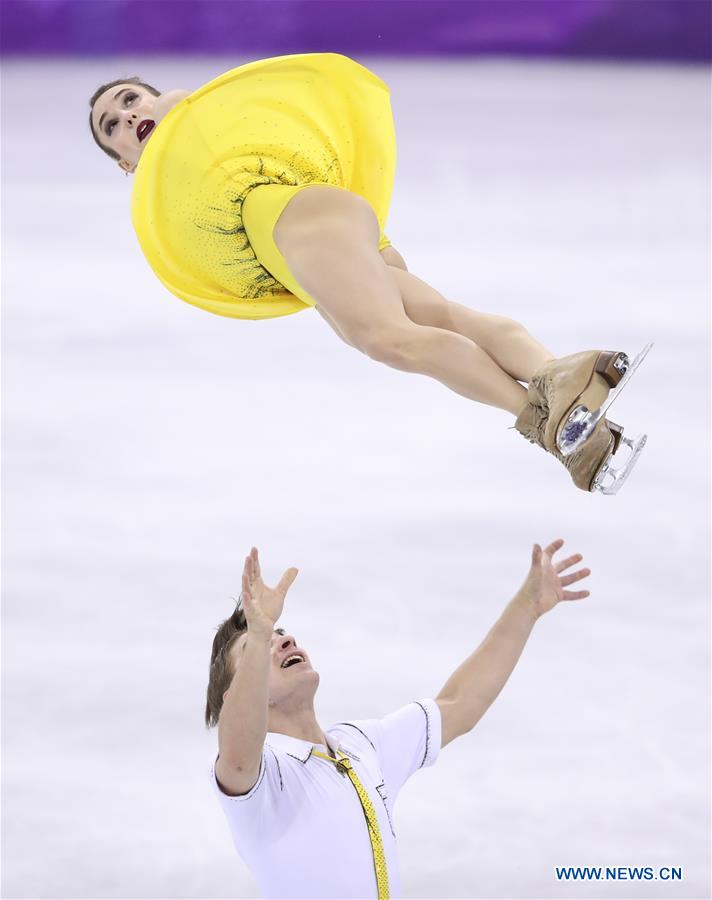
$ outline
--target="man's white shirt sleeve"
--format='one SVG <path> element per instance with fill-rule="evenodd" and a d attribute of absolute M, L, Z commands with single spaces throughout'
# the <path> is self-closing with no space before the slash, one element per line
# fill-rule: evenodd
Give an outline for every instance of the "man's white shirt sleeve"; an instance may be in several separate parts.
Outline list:
<path fill-rule="evenodd" d="M 258 820 L 270 812 L 274 812 L 283 788 L 281 768 L 276 755 L 270 748 L 264 747 L 261 758 L 259 772 L 256 782 L 247 793 L 233 796 L 225 793 L 221 788 L 216 776 L 215 767 L 217 760 L 213 763 L 211 771 L 211 779 L 220 803 L 231 822 L 242 819 Z"/>
<path fill-rule="evenodd" d="M 348 724 L 359 729 L 374 747 L 386 782 L 393 800 L 411 775 L 421 768 L 432 765 L 437 759 L 441 746 L 441 712 L 435 700 L 426 699 L 413 702 L 380 719 L 355 721 Z"/>

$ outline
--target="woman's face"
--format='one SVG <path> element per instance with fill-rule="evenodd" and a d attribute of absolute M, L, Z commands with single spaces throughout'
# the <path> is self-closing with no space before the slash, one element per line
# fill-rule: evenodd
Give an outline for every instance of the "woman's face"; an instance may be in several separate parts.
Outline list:
<path fill-rule="evenodd" d="M 120 158 L 119 165 L 125 171 L 134 171 L 149 136 L 155 127 L 154 108 L 158 98 L 144 87 L 128 83 L 116 85 L 106 91 L 96 100 L 92 112 L 92 123 L 94 131 L 102 145 L 116 152 Z"/>

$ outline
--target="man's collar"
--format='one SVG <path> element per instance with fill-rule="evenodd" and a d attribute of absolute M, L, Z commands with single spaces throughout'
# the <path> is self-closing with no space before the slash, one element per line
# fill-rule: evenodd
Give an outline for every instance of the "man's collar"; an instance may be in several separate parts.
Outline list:
<path fill-rule="evenodd" d="M 340 743 L 326 731 L 326 735 L 329 742 L 329 747 L 296 738 L 282 733 L 268 732 L 265 743 L 273 748 L 281 751 L 303 763 L 307 762 L 315 748 L 330 755 L 334 752 L 339 752 L 357 761 L 361 758 L 349 748 Z"/>
<path fill-rule="evenodd" d="M 266 744 L 291 756 L 306 764 L 310 756 L 314 747 L 319 745 L 280 733 L 268 732 L 266 736 Z"/>

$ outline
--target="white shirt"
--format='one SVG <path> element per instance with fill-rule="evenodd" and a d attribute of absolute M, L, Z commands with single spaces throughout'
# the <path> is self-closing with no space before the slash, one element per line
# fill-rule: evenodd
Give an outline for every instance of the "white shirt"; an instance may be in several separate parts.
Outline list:
<path fill-rule="evenodd" d="M 257 782 L 248 794 L 234 797 L 221 792 L 212 767 L 212 781 L 229 824 L 236 849 L 256 879 L 264 896 L 284 898 L 363 898 L 378 897 L 372 850 L 361 801 L 350 779 L 339 773 L 333 763 L 311 754 L 314 747 L 322 752 L 339 751 L 348 756 L 376 811 L 387 864 L 390 896 L 400 896 L 396 840 L 393 825 L 393 806 L 399 790 L 414 772 L 435 762 L 441 745 L 441 719 L 438 704 L 430 699 L 409 704 L 384 718 L 335 724 L 325 732 L 330 749 L 281 734 L 267 733 Z"/>

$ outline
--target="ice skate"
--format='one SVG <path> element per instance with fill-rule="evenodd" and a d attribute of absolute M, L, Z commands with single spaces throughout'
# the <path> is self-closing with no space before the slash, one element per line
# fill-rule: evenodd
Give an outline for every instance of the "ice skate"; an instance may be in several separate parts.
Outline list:
<path fill-rule="evenodd" d="M 551 452 L 557 451 L 565 457 L 572 455 L 589 439 L 597 426 L 652 347 L 649 343 L 632 361 L 623 351 L 587 351 L 551 361 L 533 376 L 529 386 L 529 401 L 544 412 L 546 420 L 542 445 Z"/>
<path fill-rule="evenodd" d="M 629 476 L 643 449 L 647 440 L 647 435 L 644 434 L 635 439 L 626 438 L 623 434 L 623 429 L 613 423 L 607 422 L 611 430 L 618 429 L 617 436 L 614 432 L 614 446 L 594 478 L 590 490 L 609 495 L 617 493 L 621 488 Z M 617 467 L 612 463 L 619 453 L 628 453 Z"/>
<path fill-rule="evenodd" d="M 646 434 L 632 440 L 624 436 L 622 427 L 605 419 L 599 420 L 588 440 L 576 451 L 565 457 L 560 454 L 558 456 L 570 472 L 575 485 L 582 490 L 607 494 L 615 494 L 620 490 L 638 459 L 647 439 Z M 622 448 L 629 452 L 617 467 L 613 462 L 619 451 L 624 452 Z"/>
<path fill-rule="evenodd" d="M 568 470 L 576 487 L 587 492 L 600 492 L 604 494 L 615 494 L 620 490 L 638 459 L 647 439 L 646 434 L 634 440 L 624 436 L 622 427 L 603 418 L 598 420 L 588 438 L 576 451 L 565 456 L 555 447 L 546 447 L 544 440 L 547 422 L 546 414 L 539 405 L 528 403 L 519 415 L 515 424 L 516 429 L 530 441 L 542 447 L 562 462 Z M 627 455 L 618 466 L 614 465 L 614 459 L 623 447 L 627 451 Z"/>

